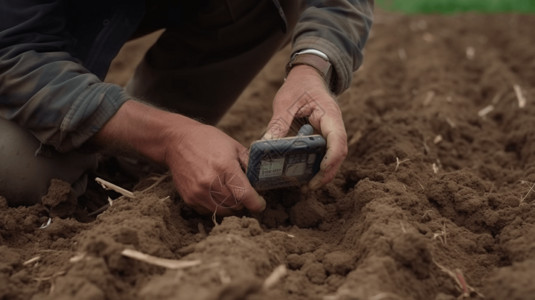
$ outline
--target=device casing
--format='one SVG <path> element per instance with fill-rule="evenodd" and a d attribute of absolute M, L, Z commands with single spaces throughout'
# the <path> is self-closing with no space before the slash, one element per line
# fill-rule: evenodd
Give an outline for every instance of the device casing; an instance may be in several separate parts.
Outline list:
<path fill-rule="evenodd" d="M 297 136 L 271 140 L 261 140 L 254 142 L 251 146 L 249 154 L 249 162 L 246 174 L 251 184 L 255 189 L 260 191 L 292 186 L 298 186 L 307 182 L 319 171 L 321 162 L 325 154 L 326 148 L 326 140 L 320 135 L 314 135 L 301 135 Z"/>

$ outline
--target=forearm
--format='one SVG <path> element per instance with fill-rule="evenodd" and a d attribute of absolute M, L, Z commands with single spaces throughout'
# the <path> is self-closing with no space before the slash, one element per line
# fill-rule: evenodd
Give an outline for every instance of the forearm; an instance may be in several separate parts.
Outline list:
<path fill-rule="evenodd" d="M 174 143 L 181 140 L 184 132 L 201 124 L 194 120 L 181 115 L 165 111 L 134 100 L 129 100 L 123 104 L 117 112 L 101 129 L 95 136 L 93 142 L 101 146 L 121 151 L 133 151 L 161 164 L 166 163 L 167 151 L 171 140 Z"/>
<path fill-rule="evenodd" d="M 66 152 L 81 146 L 109 119 L 128 97 L 121 87 L 100 81 L 96 76 L 90 73 L 66 52 L 43 52 L 29 51 L 14 55 L 16 46 L 0 50 L 0 106 L 0 117 L 15 122 L 33 134 L 41 143 L 52 146 L 59 151 Z"/>
<path fill-rule="evenodd" d="M 339 94 L 349 87 L 352 77 L 352 73 L 362 64 L 362 51 L 367 40 L 372 21 L 373 0 L 331 0 L 327 1 L 310 1 L 310 5 L 302 14 L 294 31 L 293 52 L 309 48 L 319 50 L 327 55 L 333 67 L 334 82 L 331 88 L 335 94 Z"/>
<path fill-rule="evenodd" d="M 265 207 L 265 202 L 250 185 L 240 165 L 241 154 L 246 152 L 246 148 L 213 126 L 208 126 L 181 115 L 164 111 L 133 100 L 128 100 L 96 135 L 94 141 L 99 144 L 133 150 L 146 157 L 169 167 L 178 191 L 185 202 L 201 212 L 216 212 L 220 214 L 231 214 L 233 209 L 240 209 L 244 206 L 252 211 L 262 211 Z"/>

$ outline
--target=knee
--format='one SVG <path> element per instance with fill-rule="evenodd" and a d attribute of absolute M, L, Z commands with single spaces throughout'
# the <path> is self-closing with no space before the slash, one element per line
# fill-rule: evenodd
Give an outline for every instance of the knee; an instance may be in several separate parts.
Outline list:
<path fill-rule="evenodd" d="M 39 141 L 26 130 L 14 123 L 0 118 L 0 157 L 0 195 L 4 196 L 7 200 L 9 205 L 13 206 L 22 205 L 31 205 L 40 202 L 42 196 L 47 193 L 48 187 L 52 178 L 57 178 L 72 183 L 76 182 L 85 172 L 96 164 L 96 158 L 91 156 L 76 154 L 66 154 L 54 153 L 49 157 L 45 157 L 35 154 L 40 145 Z"/>

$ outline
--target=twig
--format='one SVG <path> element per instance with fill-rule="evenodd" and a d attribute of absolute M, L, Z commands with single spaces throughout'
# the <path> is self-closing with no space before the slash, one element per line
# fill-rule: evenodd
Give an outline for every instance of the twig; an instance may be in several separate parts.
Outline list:
<path fill-rule="evenodd" d="M 360 131 L 355 132 L 352 137 L 348 143 L 348 146 L 352 146 L 358 142 L 362 137 L 363 136 L 362 131 L 358 130 Z"/>
<path fill-rule="evenodd" d="M 49 226 L 50 226 L 52 219 L 53 218 L 48 218 L 47 222 L 42 224 L 39 228 L 42 229 L 44 229 L 48 227 Z"/>
<path fill-rule="evenodd" d="M 141 192 L 145 192 L 149 190 L 150 190 L 158 185 L 165 180 L 171 176 L 168 174 L 164 174 L 157 178 L 156 180 L 153 184 L 146 188 L 142 190 L 141 191 Z"/>
<path fill-rule="evenodd" d="M 466 281 L 462 272 L 460 269 L 456 268 L 454 271 L 455 274 L 457 279 L 457 283 L 461 286 L 462 292 L 463 293 L 459 296 L 462 297 L 470 297 L 470 291 L 469 286 Z"/>
<path fill-rule="evenodd" d="M 199 265 L 201 262 L 200 260 L 184 261 L 174 260 L 170 259 L 166 259 L 153 256 L 131 249 L 125 249 L 120 253 L 124 256 L 144 262 L 155 265 L 163 267 L 170 269 L 182 269 L 191 267 Z"/>
<path fill-rule="evenodd" d="M 416 181 L 422 190 L 423 191 L 425 191 L 425 188 L 422 183 L 419 182 L 421 181 L 416 180 Z"/>
<path fill-rule="evenodd" d="M 41 277 L 32 278 L 34 279 L 32 280 L 38 281 L 38 282 L 51 280 L 55 278 L 56 277 L 61 276 L 67 273 L 65 272 L 67 271 L 59 271 L 49 276 Z"/>
<path fill-rule="evenodd" d="M 107 190 L 112 190 L 126 197 L 131 198 L 135 198 L 134 194 L 132 192 L 125 189 L 105 180 L 101 178 L 97 177 L 96 176 L 95 181 L 102 186 L 102 188 L 106 189 Z"/>
<path fill-rule="evenodd" d="M 212 214 L 211 219 L 215 227 L 216 227 L 220 224 L 217 221 L 217 209 L 218 207 L 217 204 Z"/>
<path fill-rule="evenodd" d="M 407 231 L 402 221 L 398 222 L 400 223 L 400 226 L 403 233 L 406 234 L 407 232 Z"/>
<path fill-rule="evenodd" d="M 523 203 L 528 196 L 533 190 L 535 186 L 535 182 L 530 188 L 526 194 L 522 197 L 521 196 L 520 203 Z"/>
<path fill-rule="evenodd" d="M 433 210 L 429 209 L 425 211 L 424 210 L 423 216 L 422 214 L 421 218 L 424 219 L 428 217 L 430 218 L 428 219 L 432 219 L 431 213 L 433 213 Z"/>
<path fill-rule="evenodd" d="M 325 296 L 324 295 L 323 300 L 333 300 L 350 299 L 354 299 L 354 292 L 350 290 L 346 289 L 342 289 L 338 291 L 336 295 L 331 295 Z M 366 299 L 370 300 L 399 300 L 404 299 L 399 296 L 393 293 L 389 292 L 381 292 L 369 298 Z"/>
<path fill-rule="evenodd" d="M 284 277 L 287 273 L 287 269 L 285 265 L 278 265 L 272 272 L 265 280 L 263 284 L 263 289 L 267 289 L 266 290 L 271 288 L 280 281 L 282 277 Z"/>
<path fill-rule="evenodd" d="M 432 163 L 432 169 L 435 175 L 436 174 L 437 174 L 439 170 L 439 168 L 436 163 Z"/>
<path fill-rule="evenodd" d="M 41 258 L 41 256 L 37 255 L 39 256 L 32 257 L 34 258 L 29 259 L 22 263 L 24 264 L 21 265 L 25 266 L 31 264 L 31 263 L 39 261 Z"/>
<path fill-rule="evenodd" d="M 90 213 L 88 213 L 88 216 L 91 216 L 96 215 L 106 210 L 106 209 L 110 207 L 110 203 L 106 204 L 101 207 Z"/>
<path fill-rule="evenodd" d="M 478 111 L 478 116 L 482 118 L 486 116 L 486 115 L 494 110 L 494 106 L 492 104 L 485 107 Z"/>
<path fill-rule="evenodd" d="M 396 164 L 394 172 L 396 172 L 398 169 L 400 165 L 401 164 L 405 162 L 410 161 L 410 159 L 407 159 L 400 161 L 398 157 L 396 157 Z"/>
<path fill-rule="evenodd" d="M 498 104 L 503 97 L 504 95 L 507 91 L 507 90 L 502 89 L 501 91 L 497 92 L 494 96 L 491 101 L 492 104 Z"/>
<path fill-rule="evenodd" d="M 445 118 L 445 119 L 448 124 L 451 128 L 456 128 L 456 126 L 455 122 L 448 117 Z"/>
<path fill-rule="evenodd" d="M 424 106 L 428 106 L 431 102 L 433 99 L 435 95 L 435 92 L 433 91 L 428 91 L 426 97 L 423 102 L 423 104 Z"/>
<path fill-rule="evenodd" d="M 371 300 L 395 300 L 402 299 L 401 297 L 395 294 L 388 292 L 381 292 L 368 299 Z"/>
<path fill-rule="evenodd" d="M 427 144 L 426 140 L 424 139 L 422 143 L 423 143 L 424 151 L 424 152 L 426 155 L 430 153 L 430 149 L 428 145 Z"/>
<path fill-rule="evenodd" d="M 515 91 L 516 96 L 518 101 L 518 107 L 520 108 L 524 108 L 526 104 L 527 101 L 526 100 L 519 85 L 515 84 L 513 87 Z"/>
<path fill-rule="evenodd" d="M 86 253 L 84 252 L 85 253 L 80 253 L 74 256 L 69 259 L 69 262 L 74 263 L 78 262 L 82 260 L 86 257 Z"/>
<path fill-rule="evenodd" d="M 466 51 L 466 55 L 467 59 L 472 60 L 474 59 L 475 55 L 475 49 L 473 47 L 469 46 L 470 47 L 467 47 Z"/>
<path fill-rule="evenodd" d="M 476 294 L 483 299 L 484 297 L 482 294 L 478 292 L 466 282 L 465 278 L 461 270 L 457 268 L 456 268 L 454 272 L 433 260 L 434 263 L 444 272 L 454 279 L 458 286 L 461 291 L 461 295 L 459 295 L 458 299 L 471 298 L 471 294 L 475 293 Z"/>
<path fill-rule="evenodd" d="M 438 239 L 443 245 L 447 245 L 447 236 L 448 234 L 446 230 L 446 225 L 444 222 L 443 225 L 442 229 L 438 233 L 434 233 L 432 239 Z"/>

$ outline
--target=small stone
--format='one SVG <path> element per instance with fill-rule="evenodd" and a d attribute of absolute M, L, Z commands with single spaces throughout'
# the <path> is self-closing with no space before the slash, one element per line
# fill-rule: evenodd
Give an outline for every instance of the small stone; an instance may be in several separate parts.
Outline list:
<path fill-rule="evenodd" d="M 355 260 L 353 256 L 343 251 L 335 251 L 330 253 L 326 254 L 323 260 L 323 265 L 329 274 L 334 274 L 345 275 L 349 272 L 354 269 L 354 264 Z"/>
<path fill-rule="evenodd" d="M 324 268 L 322 264 L 317 262 L 315 263 L 308 264 L 304 267 L 307 278 L 313 283 L 316 284 L 322 284 L 326 281 L 327 275 Z"/>
<path fill-rule="evenodd" d="M 287 263 L 289 268 L 293 270 L 296 270 L 301 268 L 305 262 L 305 258 L 300 255 L 296 254 L 291 254 L 287 256 Z"/>
<path fill-rule="evenodd" d="M 312 197 L 307 199 L 299 202 L 291 208 L 290 213 L 290 219 L 292 223 L 302 228 L 306 228 L 315 226 L 322 221 L 326 214 L 326 211 L 322 204 Z"/>
<path fill-rule="evenodd" d="M 70 184 L 64 181 L 57 179 L 52 179 L 48 191 L 46 195 L 42 197 L 42 204 L 48 208 L 49 210 L 50 217 L 65 217 L 69 216 L 73 214 L 76 208 L 77 200 L 73 192 Z"/>

